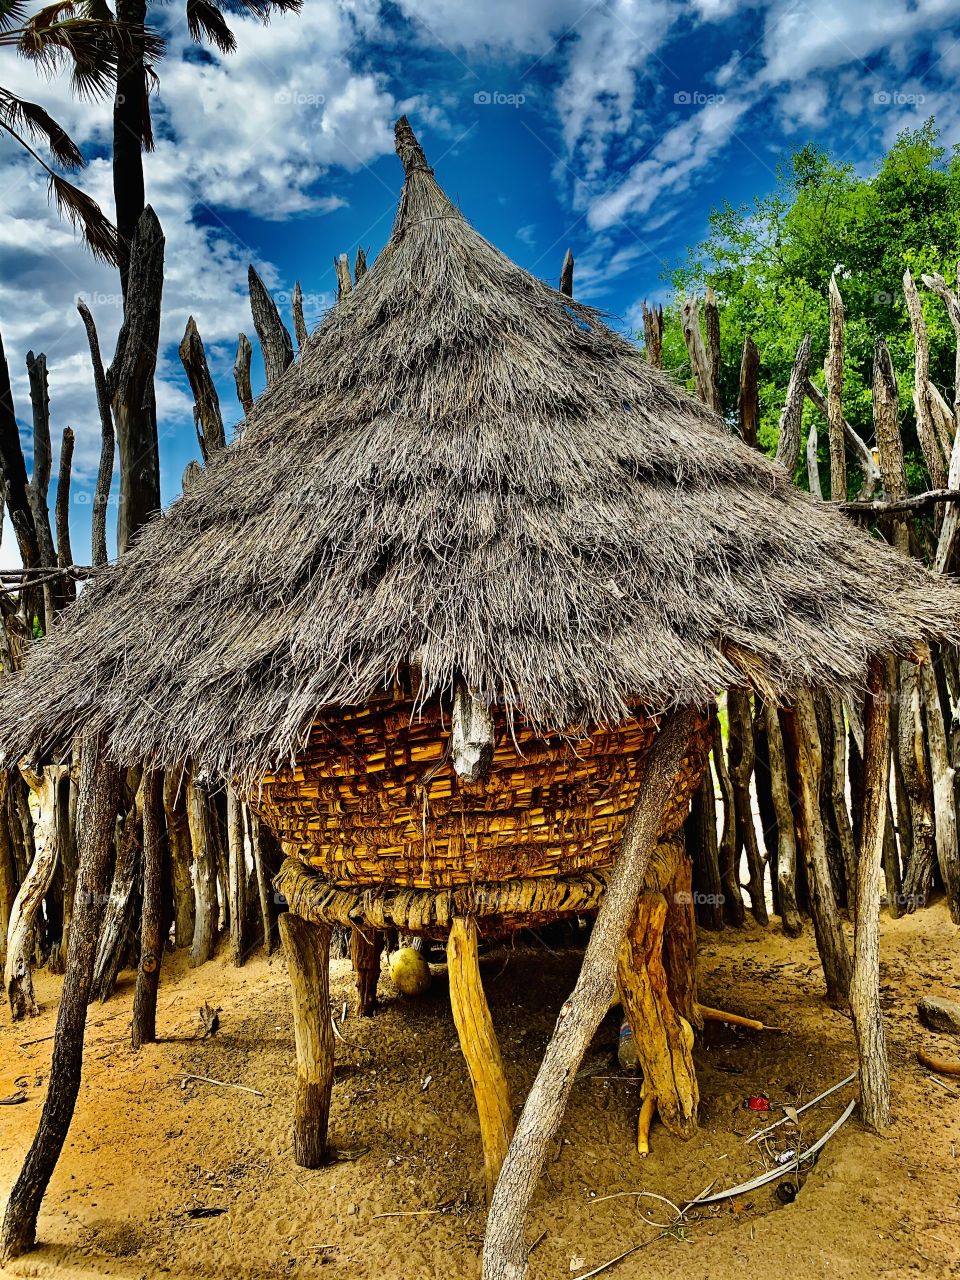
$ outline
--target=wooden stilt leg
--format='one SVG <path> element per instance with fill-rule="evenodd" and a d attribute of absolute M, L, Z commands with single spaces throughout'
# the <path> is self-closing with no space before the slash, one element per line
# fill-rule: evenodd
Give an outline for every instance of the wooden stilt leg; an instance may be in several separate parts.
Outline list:
<path fill-rule="evenodd" d="M 473 918 L 455 918 L 451 926 L 447 947 L 451 1008 L 473 1087 L 479 1117 L 488 1203 L 492 1196 L 513 1132 L 513 1119 L 508 1089 L 498 1045 L 479 973 L 477 929 Z"/>
<path fill-rule="evenodd" d="M 307 921 L 286 911 L 279 918 L 279 930 L 285 953 L 291 982 L 297 1064 L 297 1082 L 293 1129 L 294 1160 L 300 1167 L 311 1168 L 319 1167 L 326 1159 L 328 1119 L 333 1080 L 335 1050 L 329 1003 L 329 971 L 330 927 Z"/>
<path fill-rule="evenodd" d="M 354 926 L 351 931 L 350 956 L 356 976 L 358 997 L 358 1012 L 360 1016 L 370 1016 L 376 1004 L 377 990 L 384 939 L 383 933 L 372 928 L 362 929 Z"/>
<path fill-rule="evenodd" d="M 667 908 L 664 937 L 664 964 L 666 971 L 669 997 L 677 1013 L 696 1029 L 700 1028 L 696 963 L 696 927 L 692 883 L 692 863 L 682 848 L 678 846 L 676 868 L 667 890 Z"/>
<path fill-rule="evenodd" d="M 38 1130 L 8 1201 L 0 1234 L 0 1265 L 30 1249 L 35 1242 L 38 1211 L 68 1132 L 80 1086 L 84 1032 L 98 937 L 104 916 L 106 887 L 120 787 L 119 771 L 104 759 L 100 739 L 88 734 L 83 743 L 78 813 L 80 853 L 74 910 L 47 1092 Z"/>
<path fill-rule="evenodd" d="M 645 1091 L 653 1094 L 661 1118 L 671 1133 L 687 1139 L 697 1128 L 698 1089 L 692 1058 L 692 1031 L 689 1023 L 678 1014 L 669 997 L 662 955 L 667 904 L 663 894 L 644 891 L 640 897 L 618 957 L 618 982 L 623 997 L 625 1014 L 632 1029 L 645 1080 Z"/>

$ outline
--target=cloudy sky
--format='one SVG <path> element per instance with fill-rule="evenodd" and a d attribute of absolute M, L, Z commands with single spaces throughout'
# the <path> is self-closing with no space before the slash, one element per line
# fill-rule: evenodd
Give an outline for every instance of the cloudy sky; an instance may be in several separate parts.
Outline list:
<path fill-rule="evenodd" d="M 686 0 L 489 0 L 483 5 L 454 0 L 306 0 L 302 14 L 277 19 L 267 28 L 236 18 L 237 53 L 222 57 L 199 51 L 188 38 L 180 1 L 150 7 L 169 44 L 154 107 L 157 149 L 146 158 L 147 192 L 167 235 L 163 336 L 158 394 L 165 501 L 177 495 L 183 466 L 196 452 L 189 391 L 175 352 L 188 316 L 193 313 L 208 349 L 228 425 L 239 416 L 230 373 L 238 332 L 253 334 L 246 291 L 246 265 L 256 264 L 288 319 L 293 281 L 301 280 L 311 329 L 333 300 L 333 255 L 362 245 L 372 259 L 389 233 L 402 172 L 392 153 L 392 120 L 407 111 L 444 187 L 479 229 L 529 271 L 555 282 L 568 245 L 577 259 L 576 293 L 633 333 L 641 299 L 665 296 L 664 275 L 703 234 L 709 210 L 724 200 L 740 203 L 770 189 L 778 160 L 812 138 L 866 171 L 900 130 L 935 114 L 946 143 L 960 142 L 960 0 Z M 74 556 L 85 563 L 89 554 L 89 495 L 99 449 L 99 432 L 77 295 L 89 300 L 108 360 L 121 322 L 116 273 L 94 262 L 50 208 L 37 167 L 0 136 L 0 322 L 29 460 L 29 410 L 24 361 L 27 350 L 47 352 L 55 435 L 69 424 L 77 434 Z M 108 106 L 73 101 L 65 81 L 38 81 L 34 69 L 0 49 L 1 83 L 46 105 L 92 158 L 79 182 L 112 214 Z M 8 525 L 0 552 L 4 564 L 17 563 Z M 256 355 L 255 391 L 263 381 Z"/>

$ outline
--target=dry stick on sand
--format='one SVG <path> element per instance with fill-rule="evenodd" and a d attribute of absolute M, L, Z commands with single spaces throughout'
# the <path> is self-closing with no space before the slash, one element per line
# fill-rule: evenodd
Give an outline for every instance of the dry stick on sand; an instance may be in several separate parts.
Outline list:
<path fill-rule="evenodd" d="M 483 1254 L 483 1280 L 522 1280 L 528 1270 L 523 1225 L 551 1140 L 558 1131 L 580 1062 L 613 997 L 618 953 L 637 902 L 643 878 L 676 774 L 688 746 L 694 721 L 693 712 L 682 710 L 665 720 L 649 752 L 642 792 L 631 814 L 616 865 L 611 874 L 574 990 L 562 1007 L 556 1027 L 520 1117 L 491 1202 Z"/>

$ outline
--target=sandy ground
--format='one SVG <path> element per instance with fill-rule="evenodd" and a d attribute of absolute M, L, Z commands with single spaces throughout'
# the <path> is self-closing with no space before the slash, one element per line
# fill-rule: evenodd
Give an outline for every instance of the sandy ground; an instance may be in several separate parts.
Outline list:
<path fill-rule="evenodd" d="M 348 1017 L 339 1049 L 330 1132 L 342 1158 L 318 1171 L 300 1170 L 290 1160 L 288 1129 L 294 1083 L 291 1018 L 282 957 L 253 960 L 239 971 L 220 959 L 192 972 L 179 955 L 165 961 L 158 1022 L 165 1039 L 135 1056 L 129 1048 L 130 974 L 110 1002 L 92 1010 L 84 1083 L 69 1140 L 40 1215 L 40 1247 L 5 1273 L 21 1277 L 253 1277 L 325 1275 L 390 1280 L 477 1278 L 484 1220 L 478 1132 L 467 1075 L 450 1015 L 442 965 L 427 997 L 399 999 L 383 973 L 380 1011 L 370 1021 Z M 748 1094 L 797 1105 L 851 1071 L 854 1057 L 849 1019 L 825 1006 L 812 936 L 790 942 L 775 927 L 700 939 L 701 997 L 706 1002 L 758 1016 L 784 1030 L 763 1036 L 711 1025 L 697 1047 L 703 1126 L 696 1140 L 682 1144 L 655 1127 L 652 1155 L 641 1161 L 633 1147 L 639 1088 L 616 1064 L 617 1016 L 606 1019 L 587 1058 L 528 1222 L 533 1280 L 580 1275 L 639 1243 L 644 1247 L 605 1273 L 615 1277 L 769 1277 L 960 1275 L 960 1088 L 938 1085 L 913 1058 L 918 1044 L 960 1058 L 960 1044 L 919 1028 L 914 1003 L 923 991 L 959 996 L 958 934 L 938 905 L 908 919 L 884 922 L 883 980 L 893 1066 L 894 1124 L 884 1139 L 867 1134 L 853 1118 L 828 1145 L 787 1206 L 771 1187 L 700 1213 L 671 1233 L 649 1224 L 673 1217 L 663 1202 L 620 1193 L 646 1190 L 678 1203 L 715 1182 L 717 1189 L 738 1184 L 798 1140 L 784 1125 L 767 1151 L 743 1139 L 769 1119 L 743 1109 Z M 482 962 L 514 1097 L 526 1091 L 580 957 L 533 948 L 491 951 Z M 51 1033 L 59 980 L 40 975 L 41 1017 L 0 1030 L 0 1099 L 22 1088 L 25 1104 L 0 1107 L 0 1195 L 5 1196 L 36 1126 L 51 1056 Z M 804 1141 L 820 1136 L 852 1095 L 848 1088 L 802 1116 Z M 197 1038 L 198 1008 L 205 1000 L 220 1009 L 221 1031 L 212 1039 Z M 337 1008 L 352 992 L 349 965 L 336 961 L 333 989 Z M 260 1095 L 181 1079 L 187 1072 L 245 1085 Z M 190 1217 L 196 1208 L 224 1209 L 218 1216 Z"/>

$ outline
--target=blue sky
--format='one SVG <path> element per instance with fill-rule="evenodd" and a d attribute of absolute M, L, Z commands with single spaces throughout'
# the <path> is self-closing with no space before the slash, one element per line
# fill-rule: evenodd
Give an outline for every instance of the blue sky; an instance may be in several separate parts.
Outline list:
<path fill-rule="evenodd" d="M 494 0 L 475 6 L 456 0 L 306 0 L 302 14 L 276 19 L 268 29 L 237 19 L 238 53 L 220 58 L 192 46 L 177 1 L 154 11 L 170 45 L 154 107 L 158 149 L 145 159 L 147 191 L 168 237 L 159 399 L 164 500 L 175 497 L 185 463 L 196 454 L 189 391 L 175 352 L 188 315 L 194 314 L 208 349 L 228 425 L 239 416 L 230 371 L 239 330 L 253 334 L 246 294 L 246 264 L 255 262 L 288 318 L 293 282 L 301 280 L 311 329 L 334 299 L 333 256 L 363 246 L 372 259 L 388 237 L 402 174 L 392 151 L 392 121 L 407 111 L 446 190 L 483 233 L 524 267 L 555 284 L 568 245 L 577 259 L 576 296 L 604 309 L 623 332 L 636 332 L 640 300 L 667 296 L 664 275 L 704 233 L 709 209 L 724 201 L 744 202 L 771 189 L 778 161 L 811 139 L 867 172 L 900 130 L 935 115 L 946 143 L 960 141 L 960 0 L 779 0 L 753 4 L 732 0 L 606 0 Z M 83 293 L 96 317 L 106 358 L 114 347 L 121 314 L 115 273 L 92 261 L 47 205 L 44 184 L 31 163 L 0 139 L 0 320 L 29 458 L 29 411 L 24 364 L 27 349 L 48 353 L 55 436 L 68 424 L 77 432 L 74 551 L 79 562 L 89 556 L 89 495 L 100 450 L 96 412 L 76 297 Z M 1 82 L 41 102 L 69 128 L 92 161 L 79 183 L 112 212 L 108 162 L 109 107 L 73 101 L 63 80 L 37 83 L 34 70 L 3 49 Z M 4 565 L 17 563 L 8 525 L 0 552 Z M 255 391 L 262 377 L 255 355 Z"/>

